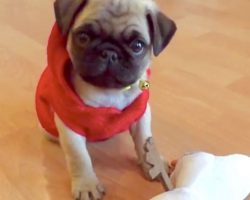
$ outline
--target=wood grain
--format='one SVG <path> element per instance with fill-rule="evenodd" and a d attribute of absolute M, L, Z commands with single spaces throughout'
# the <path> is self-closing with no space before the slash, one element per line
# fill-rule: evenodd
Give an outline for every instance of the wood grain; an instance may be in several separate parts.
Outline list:
<path fill-rule="evenodd" d="M 166 51 L 154 60 L 151 93 L 151 101 L 153 116 L 153 130 L 156 142 L 161 153 L 170 160 L 180 157 L 184 152 L 202 150 L 222 155 L 232 153 L 244 153 L 250 155 L 250 28 L 250 0 L 212 0 L 208 1 L 194 0 L 158 0 L 161 8 L 177 22 L 178 32 Z M 39 129 L 34 108 L 34 92 L 38 78 L 46 63 L 46 43 L 51 27 L 54 22 L 52 0 L 0 0 L 0 89 L 1 93 L 0 98 L 0 199 L 17 200 L 70 200 L 70 185 L 63 155 L 59 146 L 44 139 Z M 160 183 L 151 183 L 144 180 L 136 163 L 136 158 L 131 139 L 128 134 L 123 134 L 108 141 L 96 144 L 90 144 L 89 147 L 97 173 L 106 186 L 108 192 L 105 199 L 112 200 L 146 200 L 162 191 Z"/>

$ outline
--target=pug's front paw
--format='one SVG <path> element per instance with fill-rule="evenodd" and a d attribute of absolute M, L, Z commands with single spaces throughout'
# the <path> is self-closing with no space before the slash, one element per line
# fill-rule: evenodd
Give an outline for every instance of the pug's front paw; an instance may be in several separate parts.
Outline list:
<path fill-rule="evenodd" d="M 77 177 L 79 178 L 74 178 L 72 181 L 72 192 L 74 199 L 75 200 L 102 200 L 105 194 L 105 190 L 103 186 L 96 177 L 80 177 L 82 178 Z"/>

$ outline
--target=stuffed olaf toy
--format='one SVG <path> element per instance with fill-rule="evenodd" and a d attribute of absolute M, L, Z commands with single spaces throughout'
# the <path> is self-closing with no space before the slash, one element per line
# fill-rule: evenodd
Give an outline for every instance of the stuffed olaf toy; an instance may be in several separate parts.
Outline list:
<path fill-rule="evenodd" d="M 247 198 L 250 193 L 250 157 L 243 155 L 236 154 L 227 156 L 216 156 L 208 153 L 200 152 L 199 153 L 187 154 L 177 161 L 175 168 L 171 176 L 172 181 L 174 186 L 174 189 L 159 195 L 150 200 L 243 200 L 247 200 Z"/>

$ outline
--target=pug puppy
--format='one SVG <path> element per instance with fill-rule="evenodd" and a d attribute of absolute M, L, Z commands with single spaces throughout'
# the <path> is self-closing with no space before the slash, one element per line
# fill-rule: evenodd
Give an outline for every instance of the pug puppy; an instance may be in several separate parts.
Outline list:
<path fill-rule="evenodd" d="M 147 72 L 153 55 L 158 56 L 168 44 L 176 30 L 175 23 L 161 12 L 159 10 L 153 0 L 56 0 L 55 5 L 56 20 L 62 33 L 67 37 L 67 49 L 73 66 L 70 76 L 73 88 L 80 98 L 86 105 L 97 108 L 102 107 L 112 107 L 122 110 L 131 104 L 142 92 L 139 86 L 140 79 L 147 80 Z M 86 137 L 80 135 L 68 127 L 55 112 L 55 123 L 59 133 L 59 140 L 65 154 L 66 160 L 72 181 L 72 192 L 75 200 L 95 200 L 102 199 L 104 194 L 104 189 L 97 177 L 93 169 L 91 159 L 86 146 Z M 148 104 L 146 110 L 141 118 L 130 126 L 130 133 L 132 135 L 138 157 L 145 174 L 149 177 L 149 171 L 150 167 L 145 160 L 145 150 L 144 146 L 148 138 L 152 137 L 151 126 L 151 116 L 150 107 Z"/>

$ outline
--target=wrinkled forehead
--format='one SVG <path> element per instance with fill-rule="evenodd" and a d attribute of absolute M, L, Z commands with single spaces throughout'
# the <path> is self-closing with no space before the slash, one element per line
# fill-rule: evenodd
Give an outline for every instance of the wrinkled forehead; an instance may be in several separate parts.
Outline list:
<path fill-rule="evenodd" d="M 124 36 L 129 36 L 132 32 L 136 32 L 140 33 L 143 38 L 149 43 L 150 39 L 146 17 L 147 5 L 143 2 L 149 0 L 90 0 L 88 4 L 84 9 L 84 11 L 79 13 L 79 14 L 76 18 L 75 22 L 72 29 L 76 29 L 84 24 L 89 24 L 87 23 L 93 24 L 93 26 L 96 30 L 101 29 L 107 34 L 111 35 L 116 38 L 120 37 L 121 33 Z"/>

